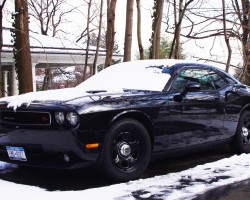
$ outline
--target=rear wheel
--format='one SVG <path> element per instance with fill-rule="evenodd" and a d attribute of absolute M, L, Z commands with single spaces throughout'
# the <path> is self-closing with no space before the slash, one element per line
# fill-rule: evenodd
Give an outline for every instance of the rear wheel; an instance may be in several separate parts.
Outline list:
<path fill-rule="evenodd" d="M 239 121 L 235 137 L 232 143 L 233 150 L 237 153 L 239 154 L 244 153 L 250 153 L 250 112 L 248 111 L 244 111 L 241 115 Z"/>
<path fill-rule="evenodd" d="M 151 154 L 151 143 L 150 138 L 148 132 L 144 126 L 139 122 L 135 120 L 131 119 L 125 119 L 116 123 L 112 126 L 107 134 L 104 147 L 102 164 L 104 171 L 107 176 L 113 180 L 118 181 L 126 181 L 138 178 L 146 169 L 150 160 Z"/>

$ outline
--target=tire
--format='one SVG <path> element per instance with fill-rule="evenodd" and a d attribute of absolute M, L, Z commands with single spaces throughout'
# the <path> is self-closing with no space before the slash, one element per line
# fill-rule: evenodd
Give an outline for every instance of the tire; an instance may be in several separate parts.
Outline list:
<path fill-rule="evenodd" d="M 239 120 L 237 129 L 232 144 L 232 148 L 234 152 L 238 154 L 245 153 L 250 153 L 250 112 L 248 111 L 243 111 L 241 115 Z"/>
<path fill-rule="evenodd" d="M 151 157 L 151 141 L 148 132 L 144 126 L 139 122 L 135 120 L 131 119 L 124 119 L 114 124 L 109 130 L 105 139 L 104 148 L 102 154 L 103 158 L 101 163 L 105 174 L 107 177 L 114 181 L 122 182 L 135 179 L 140 177 L 147 167 Z"/>

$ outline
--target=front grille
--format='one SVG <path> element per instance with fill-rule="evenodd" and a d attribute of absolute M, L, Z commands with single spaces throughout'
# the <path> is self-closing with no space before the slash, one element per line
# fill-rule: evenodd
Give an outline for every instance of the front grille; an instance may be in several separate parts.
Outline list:
<path fill-rule="evenodd" d="M 5 123 L 11 124 L 26 125 L 50 125 L 51 123 L 51 117 L 50 113 L 46 112 L 25 111 L 15 111 L 17 112 L 11 111 L 2 111 L 1 114 L 1 121 Z"/>

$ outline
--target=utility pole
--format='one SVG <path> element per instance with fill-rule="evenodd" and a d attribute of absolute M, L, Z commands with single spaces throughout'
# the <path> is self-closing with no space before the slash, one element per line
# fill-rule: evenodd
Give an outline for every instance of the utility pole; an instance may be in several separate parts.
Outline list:
<path fill-rule="evenodd" d="M 29 34 L 29 27 L 28 4 L 28 0 L 15 0 L 15 29 L 16 39 L 15 44 L 16 52 L 15 57 L 16 65 L 16 69 L 18 77 L 19 85 L 19 94 L 21 94 L 34 91 L 33 90 L 32 70 L 31 57 L 30 49 Z"/>

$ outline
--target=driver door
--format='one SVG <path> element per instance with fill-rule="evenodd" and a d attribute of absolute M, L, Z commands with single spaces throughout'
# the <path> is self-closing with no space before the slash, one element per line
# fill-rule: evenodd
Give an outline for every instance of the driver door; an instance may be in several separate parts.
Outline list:
<path fill-rule="evenodd" d="M 173 93 L 173 97 L 176 95 L 184 94 L 179 102 L 173 100 L 170 101 L 169 141 L 169 149 L 181 148 L 196 145 L 202 145 L 202 144 L 214 141 L 219 140 L 220 136 L 220 132 L 223 126 L 224 112 L 224 95 L 220 91 L 224 84 L 228 84 L 216 72 L 209 69 L 191 68 L 182 70 L 174 81 L 169 91 Z M 186 85 L 191 82 L 199 83 L 201 87 L 199 91 L 186 91 Z"/>

